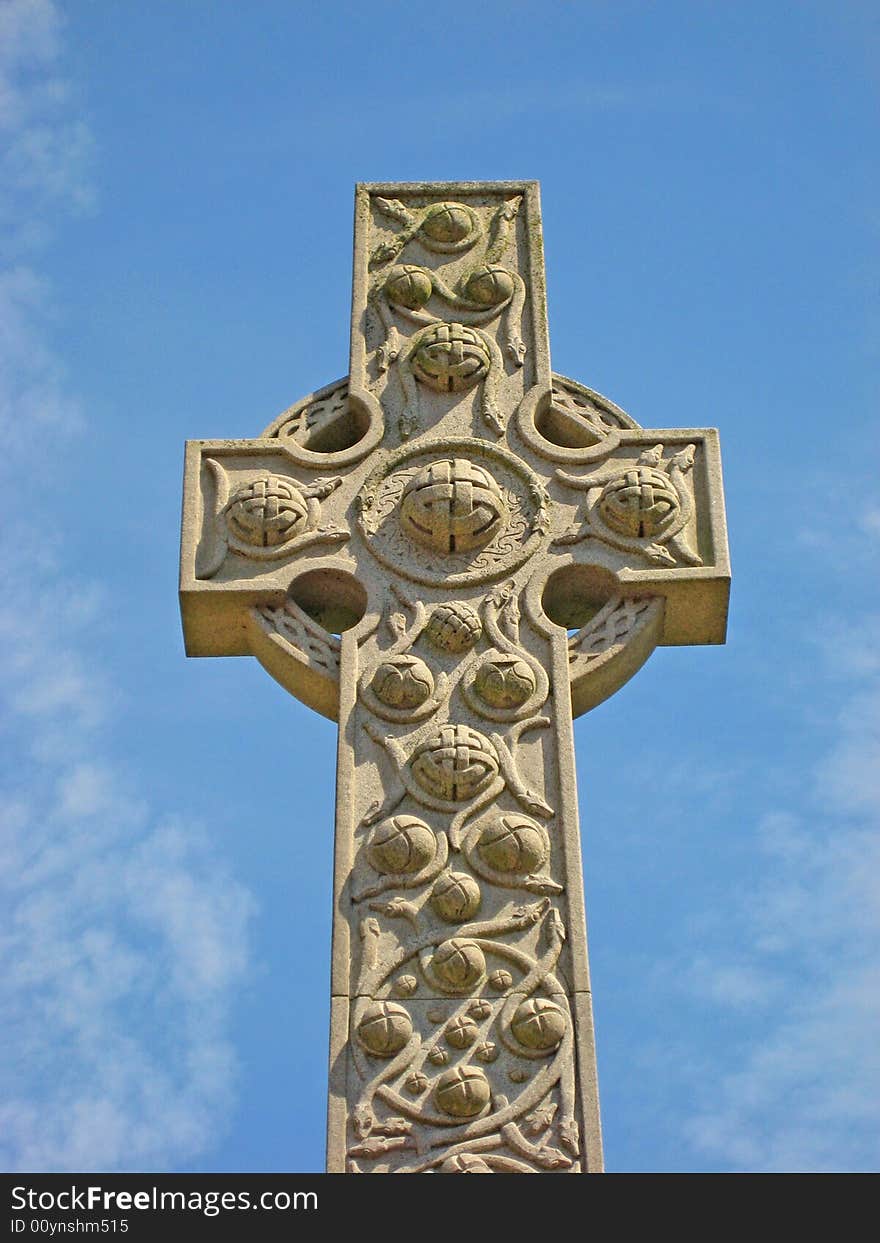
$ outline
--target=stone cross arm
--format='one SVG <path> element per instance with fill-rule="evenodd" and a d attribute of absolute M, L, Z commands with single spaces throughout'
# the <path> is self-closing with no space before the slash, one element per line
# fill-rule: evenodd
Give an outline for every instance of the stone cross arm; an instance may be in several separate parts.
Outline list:
<path fill-rule="evenodd" d="M 724 642 L 729 575 L 718 440 L 713 429 L 644 430 L 607 398 L 550 370 L 538 187 L 519 183 L 359 185 L 356 195 L 350 375 L 300 400 L 252 440 L 189 441 L 186 453 L 180 595 L 188 655 L 254 655 L 289 692 L 339 724 L 335 862 L 328 1169 L 351 1172 L 591 1172 L 602 1169 L 571 720 L 610 695 L 661 645 Z"/>

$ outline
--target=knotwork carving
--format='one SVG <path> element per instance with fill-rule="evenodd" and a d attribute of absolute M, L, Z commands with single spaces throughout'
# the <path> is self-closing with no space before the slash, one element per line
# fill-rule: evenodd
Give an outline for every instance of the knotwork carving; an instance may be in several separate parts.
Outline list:
<path fill-rule="evenodd" d="M 472 551 L 483 547 L 506 527 L 507 513 L 504 499 L 498 486 L 487 470 L 463 458 L 431 462 L 404 486 L 400 504 L 400 521 L 406 533 L 419 544 L 441 554 Z"/>
<path fill-rule="evenodd" d="M 615 597 L 607 602 L 588 622 L 568 638 L 569 659 L 572 679 L 582 676 L 590 671 L 600 662 L 608 661 L 620 653 L 634 638 L 639 630 L 655 623 L 658 613 L 662 613 L 662 601 L 656 598 L 637 598 Z"/>
<path fill-rule="evenodd" d="M 287 599 L 282 605 L 276 606 L 261 605 L 253 610 L 253 615 L 262 629 L 268 634 L 281 640 L 300 657 L 321 673 L 329 676 L 334 681 L 338 679 L 340 662 L 340 641 L 315 622 L 293 601 Z"/>
<path fill-rule="evenodd" d="M 684 477 L 694 465 L 695 448 L 691 444 L 664 461 L 662 444 L 642 451 L 635 465 L 610 464 L 586 477 L 577 477 L 557 468 L 556 475 L 566 486 L 587 492 L 587 502 L 580 526 L 557 537 L 553 542 L 559 545 L 571 544 L 590 538 L 627 552 L 637 553 L 652 563 L 675 566 L 681 560 L 690 565 L 702 565 L 702 558 L 689 541 L 686 529 L 693 515 L 693 497 Z"/>
<path fill-rule="evenodd" d="M 451 439 L 438 442 L 435 450 L 403 449 L 393 454 L 366 479 L 358 498 L 358 524 L 372 555 L 415 583 L 463 585 L 508 574 L 534 552 L 549 529 L 550 496 L 521 460 L 498 447 L 471 441 Z M 483 502 L 477 508 L 465 486 L 457 495 L 449 463 L 470 463 L 461 469 L 478 482 Z M 419 511 L 418 490 L 433 488 L 438 508 L 435 516 Z M 445 552 L 442 560 L 424 558 L 422 547 Z M 449 473 L 449 479 L 435 478 L 441 470 Z M 478 543 L 486 535 L 489 542 Z"/>
<path fill-rule="evenodd" d="M 286 411 L 265 430 L 263 435 L 296 444 L 313 452 L 332 452 L 341 450 L 347 447 L 351 439 L 349 423 L 348 381 L 346 377 L 333 386 L 329 386 L 311 399 L 298 403 Z"/>
<path fill-rule="evenodd" d="M 517 196 L 495 209 L 489 227 L 489 239 L 484 254 L 458 270 L 455 286 L 448 284 L 438 269 L 414 263 L 398 264 L 372 282 L 368 298 L 384 329 L 384 339 L 375 353 L 380 374 L 396 362 L 407 405 L 399 423 L 405 439 L 420 425 L 420 405 L 416 380 L 439 392 L 461 392 L 483 382 L 481 405 L 484 420 L 498 436 L 503 435 L 506 418 L 497 401 L 497 387 L 504 367 L 501 349 L 483 328 L 503 316 L 504 352 L 517 368 L 523 365 L 527 350 L 519 329 L 527 290 L 520 273 L 498 262 L 509 244 L 511 229 L 522 199 Z M 379 213 L 404 229 L 374 248 L 370 267 L 381 268 L 415 240 L 431 253 L 448 256 L 471 250 L 484 232 L 479 212 L 465 203 L 443 202 L 415 212 L 399 201 L 377 197 L 374 201 Z M 415 326 L 416 332 L 404 341 L 398 323 Z"/>
<path fill-rule="evenodd" d="M 394 771 L 385 800 L 370 807 L 361 822 L 368 826 L 395 809 L 407 793 L 425 807 L 454 814 L 449 830 L 450 844 L 458 850 L 462 826 L 483 807 L 494 800 L 506 787 L 527 810 L 546 818 L 552 817 L 554 811 L 538 792 L 528 786 L 520 773 L 515 756 L 516 745 L 525 731 L 550 726 L 549 717 L 535 716 L 513 724 L 506 741 L 498 732 L 488 737 L 467 726 L 446 725 L 438 729 L 430 724 L 411 736 L 407 744 L 396 738 L 384 735 L 369 722 L 364 722 L 363 729 L 371 739 L 384 748 L 393 761 Z"/>
<path fill-rule="evenodd" d="M 342 478 L 336 477 L 305 484 L 267 472 L 261 472 L 239 483 L 231 493 L 229 475 L 216 459 L 208 458 L 204 461 L 214 481 L 214 510 L 212 520 L 207 523 L 197 559 L 196 576 L 207 580 L 217 573 L 230 552 L 252 560 L 274 560 L 287 557 L 316 543 L 337 543 L 349 540 L 349 531 L 334 525 L 320 526 L 321 502 L 339 486 Z"/>

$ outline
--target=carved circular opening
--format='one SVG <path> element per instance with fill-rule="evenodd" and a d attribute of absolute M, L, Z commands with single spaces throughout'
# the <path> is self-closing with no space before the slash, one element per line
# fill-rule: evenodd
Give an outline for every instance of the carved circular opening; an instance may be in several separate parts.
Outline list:
<path fill-rule="evenodd" d="M 339 634 L 355 626 L 363 617 L 367 608 L 367 592 L 356 577 L 344 571 L 331 568 L 322 568 L 305 572 L 295 579 L 288 591 L 289 598 L 319 625 L 332 634 Z"/>
<path fill-rule="evenodd" d="M 370 420 L 366 411 L 359 407 L 351 406 L 347 418 L 340 418 L 324 427 L 318 427 L 305 433 L 301 442 L 303 447 L 314 453 L 330 453 L 341 452 L 357 445 L 367 433 L 370 427 Z"/>
<path fill-rule="evenodd" d="M 270 424 L 261 435 L 288 441 L 309 452 L 319 454 L 329 454 L 342 452 L 355 446 L 365 437 L 370 428 L 370 414 L 362 404 L 350 400 L 347 380 L 326 387 L 308 398 L 296 403 Z"/>
<path fill-rule="evenodd" d="M 620 591 L 619 585 L 613 574 L 602 567 L 587 565 L 570 565 L 559 568 L 549 576 L 542 595 L 542 606 L 545 614 L 553 622 L 569 630 L 578 629 L 591 620 L 608 601 Z"/>
<path fill-rule="evenodd" d="M 580 423 L 570 411 L 561 410 L 551 403 L 535 415 L 535 427 L 542 437 L 554 446 L 575 449 L 589 448 L 599 443 L 602 437 L 596 427 L 585 421 Z"/>

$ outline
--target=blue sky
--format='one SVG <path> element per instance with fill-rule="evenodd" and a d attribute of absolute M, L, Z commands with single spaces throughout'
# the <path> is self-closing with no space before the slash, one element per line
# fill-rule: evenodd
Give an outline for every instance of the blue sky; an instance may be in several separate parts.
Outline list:
<path fill-rule="evenodd" d="M 721 431 L 734 575 L 728 646 L 658 651 L 634 680 L 575 728 L 607 1167 L 614 1171 L 875 1170 L 880 1126 L 880 610 L 877 583 L 878 209 L 877 120 L 880 19 L 872 4 L 482 3 L 469 11 L 351 4 L 1 0 L 0 18 L 0 418 L 4 488 L 0 751 L 0 1025 L 13 1052 L 0 1073 L 0 1169 L 321 1170 L 323 1165 L 335 726 L 292 701 L 252 660 L 185 660 L 175 597 L 183 439 L 252 436 L 295 399 L 347 371 L 352 193 L 355 181 L 538 178 L 543 189 L 553 366 L 613 398 L 645 426 L 717 426 Z"/>

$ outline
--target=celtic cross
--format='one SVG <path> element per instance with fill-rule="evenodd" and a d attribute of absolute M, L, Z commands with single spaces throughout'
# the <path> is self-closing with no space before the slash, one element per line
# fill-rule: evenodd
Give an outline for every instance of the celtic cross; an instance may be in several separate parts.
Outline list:
<path fill-rule="evenodd" d="M 253 440 L 191 441 L 186 447 L 180 602 L 188 655 L 254 655 L 289 692 L 339 724 L 333 933 L 328 1168 L 332 1172 L 596 1172 L 602 1163 L 571 720 L 620 688 L 659 644 L 722 643 L 725 635 L 729 574 L 717 433 L 706 429 L 645 431 L 608 399 L 550 370 L 538 185 L 514 182 L 357 186 L 350 375 L 296 403 Z"/>

